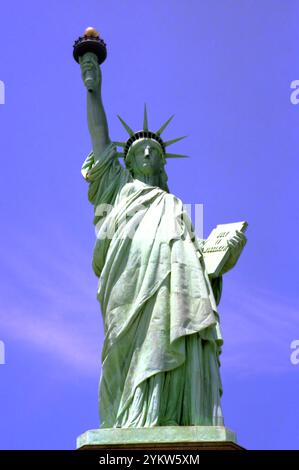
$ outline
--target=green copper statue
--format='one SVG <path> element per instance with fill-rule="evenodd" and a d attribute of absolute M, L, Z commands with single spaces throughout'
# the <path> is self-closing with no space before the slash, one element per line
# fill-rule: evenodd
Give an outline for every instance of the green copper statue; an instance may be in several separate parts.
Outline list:
<path fill-rule="evenodd" d="M 194 236 L 191 223 L 180 200 L 169 192 L 165 168 L 166 158 L 180 156 L 166 153 L 166 147 L 175 141 L 164 142 L 160 136 L 170 119 L 156 132 L 149 131 L 146 107 L 144 113 L 143 131 L 135 132 L 121 119 L 130 136 L 126 143 L 111 142 L 101 96 L 101 70 L 95 53 L 87 52 L 79 59 L 84 83 L 87 89 L 87 104 L 88 124 L 93 150 L 83 164 L 82 172 L 89 185 L 88 198 L 94 206 L 97 237 L 93 258 L 93 269 L 99 280 L 98 295 L 105 327 L 105 340 L 102 353 L 102 372 L 99 395 L 101 428 L 171 426 L 224 425 L 220 401 L 222 392 L 219 370 L 219 356 L 222 343 L 217 308 L 221 293 L 222 274 L 234 266 L 246 242 L 245 236 L 238 230 L 229 242 L 227 259 L 217 277 L 208 276 L 203 252 L 204 242 Z M 122 154 L 117 153 L 117 146 L 123 146 Z M 120 156 L 124 158 L 124 167 L 119 161 Z"/>

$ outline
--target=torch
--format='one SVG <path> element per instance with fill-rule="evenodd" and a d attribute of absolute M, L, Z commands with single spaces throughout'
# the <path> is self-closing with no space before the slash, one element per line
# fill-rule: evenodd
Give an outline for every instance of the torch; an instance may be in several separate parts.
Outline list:
<path fill-rule="evenodd" d="M 85 53 L 90 52 L 94 53 L 97 57 L 99 65 L 104 62 L 107 56 L 107 50 L 105 42 L 100 38 L 99 34 L 94 27 L 88 27 L 84 32 L 83 36 L 78 38 L 74 43 L 73 48 L 73 56 L 76 62 L 79 63 L 79 57 L 83 56 Z M 92 92 L 92 88 L 87 85 L 93 81 L 93 75 L 91 71 L 87 71 L 84 81 L 88 91 Z"/>

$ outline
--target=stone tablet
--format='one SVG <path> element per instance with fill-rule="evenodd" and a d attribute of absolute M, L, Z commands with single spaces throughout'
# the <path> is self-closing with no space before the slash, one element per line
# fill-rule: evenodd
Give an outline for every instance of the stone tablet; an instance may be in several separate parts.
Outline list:
<path fill-rule="evenodd" d="M 219 276 L 224 265 L 228 258 L 229 254 L 229 250 L 228 241 L 235 235 L 237 231 L 245 232 L 247 228 L 248 223 L 244 221 L 243 222 L 239 222 L 227 224 L 221 224 L 217 225 L 215 229 L 214 228 L 206 241 L 203 248 L 203 252 L 206 269 L 209 276 L 213 278 Z"/>

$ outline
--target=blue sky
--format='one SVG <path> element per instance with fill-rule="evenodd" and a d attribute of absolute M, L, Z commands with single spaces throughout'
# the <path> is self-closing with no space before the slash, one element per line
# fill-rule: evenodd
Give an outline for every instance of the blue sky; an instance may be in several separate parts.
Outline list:
<path fill-rule="evenodd" d="M 85 94 L 78 65 L 72 59 L 72 43 L 89 24 L 98 27 L 108 45 L 108 57 L 103 67 L 103 96 L 112 140 L 123 140 L 126 136 L 116 116 L 120 114 L 135 130 L 141 126 L 144 101 L 148 106 L 150 128 L 156 129 L 174 112 L 175 117 L 164 136 L 170 139 L 187 133 L 188 138 L 172 147 L 173 152 L 190 154 L 189 160 L 170 161 L 167 166 L 170 190 L 186 203 L 204 203 L 204 232 L 205 238 L 216 224 L 245 220 L 249 222 L 248 243 L 237 267 L 225 276 L 220 312 L 224 341 L 221 370 L 224 388 L 223 405 L 226 426 L 237 432 L 239 444 L 252 449 L 299 449 L 299 365 L 290 364 L 291 342 L 299 338 L 298 253 L 296 238 L 298 231 L 298 140 L 299 108 L 290 102 L 290 83 L 299 78 L 298 0 L 146 0 L 71 0 L 44 2 L 29 0 L 25 2 L 2 2 L 0 20 L 2 40 L 0 50 L 0 79 L 5 83 L 5 105 L 0 105 L 1 203 L 0 340 L 5 344 L 6 364 L 0 366 L 0 449 L 52 449 L 74 448 L 76 435 L 99 425 L 97 397 L 103 329 L 96 294 L 97 281 L 90 268 L 94 240 L 91 207 L 87 200 L 87 187 L 80 174 L 80 167 L 91 146 L 87 128 Z"/>

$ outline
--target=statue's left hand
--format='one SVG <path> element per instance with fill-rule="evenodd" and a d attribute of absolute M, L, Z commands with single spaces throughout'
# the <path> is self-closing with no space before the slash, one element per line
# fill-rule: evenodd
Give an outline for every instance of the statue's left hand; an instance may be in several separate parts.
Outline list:
<path fill-rule="evenodd" d="M 241 231 L 237 231 L 235 236 L 231 238 L 228 242 L 229 250 L 230 255 L 222 270 L 221 274 L 225 273 L 234 267 L 238 260 L 247 241 L 246 237 Z"/>

